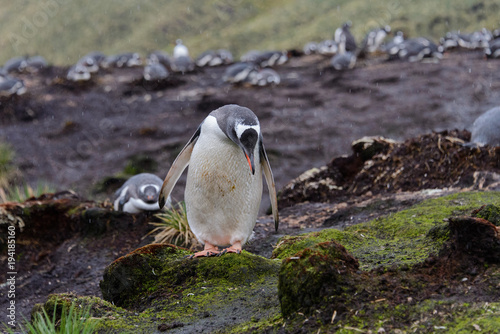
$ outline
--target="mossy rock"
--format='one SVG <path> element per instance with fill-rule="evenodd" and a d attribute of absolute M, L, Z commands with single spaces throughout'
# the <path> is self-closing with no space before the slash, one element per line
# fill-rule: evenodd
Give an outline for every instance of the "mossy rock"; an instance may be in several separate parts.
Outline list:
<path fill-rule="evenodd" d="M 218 257 L 187 259 L 192 252 L 172 245 L 160 244 L 153 244 L 141 248 L 115 261 L 107 267 L 100 285 L 103 297 L 107 301 L 137 314 L 152 328 L 165 324 L 165 328 L 181 324 L 186 332 L 210 322 L 212 328 L 219 326 L 226 329 L 259 320 L 271 318 L 280 314 L 279 303 L 277 296 L 278 273 L 281 261 L 267 259 L 244 251 L 240 254 L 228 254 Z"/>
<path fill-rule="evenodd" d="M 492 204 L 489 204 L 482 207 L 474 212 L 473 211 L 473 216 L 476 217 L 485 219 L 497 226 L 500 226 L 500 207 Z"/>
<path fill-rule="evenodd" d="M 172 266 L 178 267 L 182 267 L 183 258 L 190 253 L 186 250 L 170 245 L 154 244 L 140 248 L 129 254 L 116 260 L 106 268 L 100 286 L 104 299 L 118 306 L 130 307 L 137 303 L 139 298 L 144 297 L 158 288 L 156 284 L 164 270 L 172 269 Z M 182 280 L 181 274 L 173 278 L 172 285 Z M 178 272 L 190 274 L 180 268 Z"/>
<path fill-rule="evenodd" d="M 456 217 L 470 214 L 475 209 L 489 203 L 495 204 L 500 203 L 500 192 L 467 192 L 426 200 L 408 209 L 364 223 L 350 226 L 341 231 L 337 229 L 328 229 L 296 236 L 286 236 L 280 239 L 273 253 L 272 258 L 284 259 L 292 256 L 299 251 L 318 243 L 330 241 L 335 241 L 341 244 L 354 256 L 358 259 L 362 270 L 370 270 L 378 267 L 403 266 L 411 266 L 421 263 L 432 254 L 437 254 L 450 237 L 450 230 L 447 222 L 450 217 Z"/>
<path fill-rule="evenodd" d="M 306 312 L 312 307 L 324 304 L 335 305 L 340 311 L 344 311 L 344 304 L 346 300 L 346 294 L 352 295 L 354 285 L 350 282 L 359 266 L 358 261 L 346 251 L 344 247 L 334 241 L 330 241 L 314 245 L 299 252 L 292 257 L 283 260 L 279 275 L 278 292 L 282 313 L 285 317 L 299 311 Z"/>

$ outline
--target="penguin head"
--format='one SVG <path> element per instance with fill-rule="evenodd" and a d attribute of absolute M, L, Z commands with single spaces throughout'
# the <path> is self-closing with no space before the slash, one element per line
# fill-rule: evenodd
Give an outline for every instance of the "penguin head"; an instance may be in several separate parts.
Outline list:
<path fill-rule="evenodd" d="M 257 117 L 250 109 L 236 105 L 226 105 L 212 112 L 211 115 L 216 118 L 220 129 L 224 132 L 229 139 L 241 148 L 247 161 L 252 174 L 255 174 L 255 149 L 257 146 L 261 137 L 260 125 Z"/>
<path fill-rule="evenodd" d="M 146 184 L 139 187 L 139 197 L 146 203 L 152 204 L 158 201 L 159 191 L 160 189 L 158 185 L 154 184 Z"/>

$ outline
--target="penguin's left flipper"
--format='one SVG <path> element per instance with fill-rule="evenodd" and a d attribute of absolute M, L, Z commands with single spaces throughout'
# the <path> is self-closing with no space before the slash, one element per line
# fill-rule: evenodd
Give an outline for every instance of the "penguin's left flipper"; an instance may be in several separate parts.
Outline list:
<path fill-rule="evenodd" d="M 201 129 L 201 124 L 197 130 L 186 145 L 179 154 L 173 163 L 163 183 L 161 190 L 160 189 L 159 201 L 158 201 L 160 209 L 163 208 L 173 188 L 184 170 L 188 165 L 191 157 L 192 151 L 197 140 L 200 135 Z"/>
<path fill-rule="evenodd" d="M 129 201 L 131 196 L 130 195 L 129 191 L 126 191 L 124 195 L 125 196 L 121 196 L 118 203 L 118 207 L 119 211 L 124 211 L 124 205 Z"/>
<path fill-rule="evenodd" d="M 260 140 L 260 161 L 264 174 L 268 188 L 275 226 L 275 230 L 278 230 L 279 223 L 279 219 L 277 199 L 275 184 L 272 172 L 270 165 L 262 140 Z"/>

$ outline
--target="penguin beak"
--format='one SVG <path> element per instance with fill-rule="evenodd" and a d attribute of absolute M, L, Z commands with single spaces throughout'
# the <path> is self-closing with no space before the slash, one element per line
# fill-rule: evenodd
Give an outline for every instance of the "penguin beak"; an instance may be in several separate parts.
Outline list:
<path fill-rule="evenodd" d="M 246 150 L 244 150 L 245 156 L 249 165 L 251 171 L 253 176 L 255 174 L 255 170 L 254 161 L 253 153 L 250 152 L 250 154 L 247 153 Z"/>

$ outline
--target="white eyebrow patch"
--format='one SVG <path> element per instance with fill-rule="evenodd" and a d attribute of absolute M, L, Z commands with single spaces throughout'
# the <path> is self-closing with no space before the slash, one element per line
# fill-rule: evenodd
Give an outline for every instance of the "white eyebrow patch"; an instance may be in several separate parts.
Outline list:
<path fill-rule="evenodd" d="M 238 138 L 241 138 L 242 133 L 248 129 L 253 129 L 258 133 L 256 134 L 260 134 L 260 127 L 257 123 L 257 125 L 253 125 L 237 124 L 235 128 L 236 133 Z"/>
<path fill-rule="evenodd" d="M 157 193 L 158 192 L 160 191 L 160 187 L 158 185 L 152 184 L 144 184 L 146 185 L 142 185 L 139 189 L 141 193 L 144 193 L 145 188 L 149 186 L 151 186 L 155 188 Z"/>

